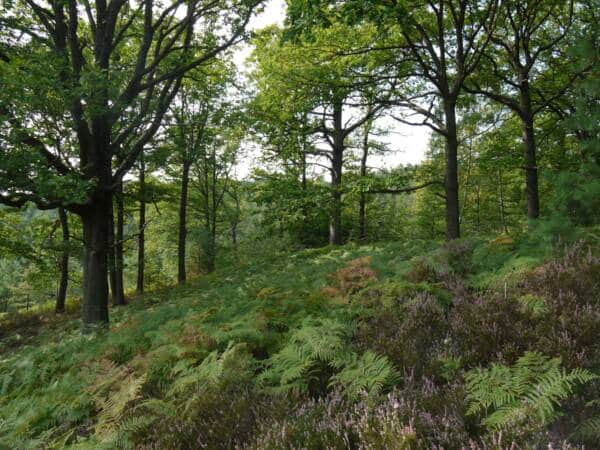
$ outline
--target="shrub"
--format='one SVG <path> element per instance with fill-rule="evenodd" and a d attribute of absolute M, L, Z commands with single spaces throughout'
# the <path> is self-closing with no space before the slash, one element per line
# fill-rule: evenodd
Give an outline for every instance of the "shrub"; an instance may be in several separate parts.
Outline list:
<path fill-rule="evenodd" d="M 420 293 L 409 299 L 399 298 L 398 303 L 389 307 L 382 307 L 374 311 L 372 317 L 360 322 L 354 344 L 361 350 L 370 349 L 389 358 L 395 366 L 406 371 L 414 371 L 416 375 L 431 374 L 434 365 L 442 352 L 448 328 L 444 309 L 436 298 L 427 293 Z"/>
<path fill-rule="evenodd" d="M 526 294 L 542 298 L 545 306 L 545 312 L 540 315 L 536 331 L 538 338 L 535 347 L 541 351 L 549 351 L 551 355 L 560 357 L 566 367 L 571 368 L 581 367 L 595 369 L 600 368 L 600 342 L 598 338 L 600 332 L 600 258 L 593 253 L 591 247 L 580 242 L 567 248 L 563 256 L 547 263 L 534 270 L 523 284 L 522 289 Z"/>
<path fill-rule="evenodd" d="M 428 382 L 419 386 L 412 386 L 402 391 L 396 390 L 377 400 L 364 397 L 356 402 L 351 402 L 338 391 L 318 400 L 310 400 L 301 404 L 284 416 L 279 418 L 268 417 L 260 421 L 256 436 L 245 448 L 266 450 L 271 449 L 424 449 L 437 448 L 459 448 L 469 440 L 459 413 L 452 409 L 452 400 L 459 398 L 448 391 L 440 391 L 432 384 Z"/>
<path fill-rule="evenodd" d="M 370 267 L 371 261 L 371 257 L 363 257 L 349 261 L 346 266 L 327 276 L 332 282 L 332 286 L 326 286 L 322 291 L 327 295 L 333 297 L 339 296 L 347 298 L 354 293 L 365 287 L 377 279 L 377 273 Z"/>
<path fill-rule="evenodd" d="M 459 355 L 466 367 L 473 367 L 480 364 L 485 365 L 495 361 L 500 362 L 511 363 L 524 353 L 537 338 L 531 317 L 528 311 L 524 310 L 521 303 L 512 297 L 505 298 L 500 294 L 489 292 L 480 294 L 463 296 L 455 298 L 453 306 L 449 314 L 448 324 L 450 329 L 449 334 L 449 346 L 453 355 Z"/>
<path fill-rule="evenodd" d="M 454 281 L 458 278 L 463 278 L 473 270 L 473 254 L 475 247 L 475 241 L 463 240 L 450 241 L 427 255 L 419 257 L 414 260 L 410 271 L 406 274 L 406 278 L 410 281 L 415 282 L 428 282 L 433 283 L 442 282 L 446 283 Z"/>

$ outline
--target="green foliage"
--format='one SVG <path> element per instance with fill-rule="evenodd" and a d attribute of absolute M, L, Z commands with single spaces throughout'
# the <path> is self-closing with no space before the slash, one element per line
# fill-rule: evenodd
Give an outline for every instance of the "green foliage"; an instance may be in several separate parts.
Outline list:
<path fill-rule="evenodd" d="M 573 434 L 573 436 L 577 439 L 590 444 L 593 445 L 597 442 L 600 437 L 600 416 L 596 415 L 586 419 L 578 425 Z M 600 402 L 597 400 L 591 402 L 586 405 L 592 408 L 600 406 Z"/>
<path fill-rule="evenodd" d="M 491 245 L 489 240 L 431 249 L 432 243 L 416 241 L 389 244 L 310 249 L 294 253 L 273 245 L 249 259 L 179 287 L 153 291 L 114 311 L 113 327 L 108 333 L 81 337 L 77 323 L 69 316 L 52 323 L 40 312 L 36 323 L 41 335 L 28 337 L 27 346 L 3 338 L 7 356 L 0 363 L 0 446 L 24 447 L 125 448 L 147 447 L 172 448 L 203 445 L 209 448 L 282 448 L 305 445 L 336 447 L 346 433 L 358 448 L 402 446 L 458 448 L 467 441 L 487 442 L 492 438 L 485 428 L 469 427 L 470 416 L 465 415 L 464 374 L 477 365 L 492 364 L 493 371 L 479 370 L 481 380 L 474 391 L 483 396 L 476 416 L 502 419 L 530 415 L 531 421 L 523 420 L 504 433 L 519 442 L 543 444 L 547 423 L 565 410 L 563 438 L 595 417 L 594 406 L 583 407 L 596 393 L 578 388 L 582 379 L 598 365 L 597 338 L 600 322 L 597 312 L 597 258 L 592 247 L 582 244 L 540 267 L 523 270 L 517 283 L 509 283 L 505 294 L 503 277 L 515 276 L 506 268 L 518 258 L 516 247 L 502 250 L 508 257 L 484 259 Z M 436 281 L 410 282 L 406 278 L 419 256 L 435 265 Z M 554 359 L 545 358 L 509 366 L 526 351 L 547 351 L 561 357 L 569 371 L 558 367 Z M 495 273 L 499 286 L 473 291 L 464 281 L 481 273 Z M 486 394 L 496 392 L 503 399 L 505 388 L 511 397 L 504 403 L 491 403 Z M 345 289 L 342 300 L 326 293 L 334 286 Z M 522 386 L 517 394 L 511 383 Z"/>
<path fill-rule="evenodd" d="M 349 355 L 350 361 L 347 361 L 344 368 L 338 373 L 333 376 L 330 384 L 334 386 L 339 385 L 347 397 L 351 399 L 356 399 L 363 393 L 367 393 L 371 395 L 378 394 L 385 388 L 396 384 L 399 380 L 399 375 L 395 369 L 389 361 L 387 357 L 379 355 L 371 351 L 368 351 L 359 357 L 354 354 Z"/>
<path fill-rule="evenodd" d="M 556 358 L 552 359 L 536 352 L 526 352 L 512 367 L 496 364 L 486 369 L 474 369 L 466 374 L 468 410 L 466 414 L 483 416 L 483 424 L 493 430 L 498 430 L 522 425 L 544 426 L 555 420 L 561 413 L 559 409 L 560 403 L 568 398 L 577 387 L 599 377 L 584 369 L 575 369 L 569 372 L 560 367 L 560 360 Z"/>
<path fill-rule="evenodd" d="M 305 320 L 300 328 L 292 333 L 287 344 L 266 362 L 267 367 L 259 379 L 268 386 L 273 386 L 277 392 L 290 392 L 297 394 L 308 392 L 315 394 L 323 391 L 325 382 L 330 379 L 329 386 L 341 386 L 344 393 L 351 398 L 356 398 L 363 390 L 370 394 L 377 394 L 385 387 L 393 384 L 397 377 L 396 371 L 386 357 L 367 352 L 360 357 L 349 350 L 347 341 L 353 333 L 353 327 L 335 320 L 317 320 L 309 318 Z"/>

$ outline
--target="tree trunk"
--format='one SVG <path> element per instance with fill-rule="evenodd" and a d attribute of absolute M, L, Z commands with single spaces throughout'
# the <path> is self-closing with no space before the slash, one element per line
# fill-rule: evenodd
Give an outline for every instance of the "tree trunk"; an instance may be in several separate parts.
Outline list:
<path fill-rule="evenodd" d="M 529 85 L 526 75 L 521 75 L 520 96 L 520 100 L 524 150 L 525 175 L 527 212 L 528 219 L 537 219 L 540 213 L 538 183 L 538 174 L 536 156 L 536 147 L 534 127 L 534 116 L 532 108 Z"/>
<path fill-rule="evenodd" d="M 444 107 L 446 126 L 445 158 L 446 158 L 445 183 L 446 233 L 447 240 L 459 239 L 460 235 L 459 208 L 458 164 L 458 142 L 456 120 L 455 102 L 450 100 L 444 100 Z"/>
<path fill-rule="evenodd" d="M 95 328 L 108 324 L 108 283 L 107 250 L 109 246 L 109 228 L 111 213 L 111 194 L 97 194 L 91 207 L 86 208 L 86 211 L 81 214 L 83 229 L 84 251 L 83 266 L 83 291 L 82 316 L 84 331 L 91 331 Z"/>
<path fill-rule="evenodd" d="M 65 303 L 68 284 L 69 256 L 69 235 L 68 218 L 65 208 L 60 207 L 58 211 L 62 232 L 62 254 L 60 264 L 60 280 L 57 293 L 55 311 L 62 314 L 65 310 Z"/>
<path fill-rule="evenodd" d="M 114 210 L 114 206 L 111 201 L 110 209 L 108 238 L 107 259 L 110 290 L 113 304 L 116 304 L 115 299 L 118 291 L 116 266 L 115 243 L 115 231 Z"/>
<path fill-rule="evenodd" d="M 361 190 L 359 201 L 359 240 L 363 241 L 366 240 L 366 195 L 362 189 Z M 369 146 L 370 120 L 365 128 L 363 140 L 363 149 L 361 160 L 360 175 L 363 180 L 367 173 L 367 162 Z"/>
<path fill-rule="evenodd" d="M 117 306 L 126 304 L 124 292 L 124 279 L 123 275 L 124 263 L 123 249 L 124 233 L 124 215 L 123 192 L 122 182 L 117 188 L 116 196 L 117 216 L 115 239 L 115 270 L 116 280 L 115 290 L 113 293 L 113 304 Z"/>
<path fill-rule="evenodd" d="M 139 181 L 140 185 L 139 190 L 140 194 L 139 213 L 138 236 L 137 274 L 136 291 L 139 295 L 144 292 L 145 263 L 145 238 L 146 216 L 145 180 L 145 166 L 143 156 L 143 152 L 140 161 L 140 170 Z"/>
<path fill-rule="evenodd" d="M 341 188 L 342 166 L 342 151 L 339 149 L 334 150 L 334 155 L 332 163 L 332 179 L 331 183 L 332 195 L 332 207 L 330 219 L 330 232 L 329 243 L 332 245 L 342 245 L 342 199 Z"/>
<path fill-rule="evenodd" d="M 187 216 L 188 193 L 189 181 L 190 162 L 186 160 L 183 165 L 179 214 L 179 225 L 178 248 L 178 283 L 181 284 L 185 283 L 186 279 L 186 248 L 187 228 L 186 224 Z"/>
<path fill-rule="evenodd" d="M 501 222 L 504 234 L 508 234 L 508 229 L 506 221 L 505 212 L 504 196 L 503 183 L 503 179 L 501 169 L 499 169 L 498 172 L 499 199 L 499 203 Z"/>
<path fill-rule="evenodd" d="M 211 159 L 212 163 L 211 168 L 210 205 L 206 219 L 206 224 L 208 235 L 206 254 L 206 269 L 207 273 L 211 273 L 215 271 L 216 249 L 216 225 L 218 205 L 217 202 L 217 177 L 216 154 L 215 148 L 213 145 Z"/>
<path fill-rule="evenodd" d="M 301 177 L 301 181 L 302 191 L 305 192 L 307 187 L 307 168 L 306 153 L 303 151 L 301 158 L 301 172 L 302 170 Z"/>
<path fill-rule="evenodd" d="M 329 243 L 332 245 L 342 245 L 342 195 L 341 190 L 343 163 L 344 141 L 342 118 L 342 104 L 334 104 L 334 131 L 332 151 L 331 191 L 332 195 L 332 200 L 330 220 L 330 230 Z"/>
<path fill-rule="evenodd" d="M 206 257 L 206 272 L 211 273 L 215 271 L 216 247 L 216 230 L 212 229 L 207 230 L 208 234 L 207 238 Z"/>

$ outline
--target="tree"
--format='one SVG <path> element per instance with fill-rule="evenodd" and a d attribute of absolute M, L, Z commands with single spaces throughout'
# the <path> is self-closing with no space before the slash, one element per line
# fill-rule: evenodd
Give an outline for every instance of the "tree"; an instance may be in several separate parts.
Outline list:
<path fill-rule="evenodd" d="M 300 150 L 302 161 L 306 164 L 304 157 L 308 154 L 319 157 L 313 164 L 321 165 L 323 158 L 330 176 L 331 198 L 329 243 L 337 245 L 342 244 L 342 202 L 343 188 L 342 184 L 344 160 L 348 137 L 365 123 L 378 115 L 384 107 L 384 100 L 389 97 L 390 85 L 374 83 L 371 73 L 378 68 L 376 59 L 359 54 L 334 57 L 338 51 L 373 39 L 372 29 L 356 27 L 352 28 L 338 24 L 326 29 L 315 30 L 311 39 L 281 42 L 282 35 L 280 30 L 268 29 L 255 42 L 256 49 L 254 55 L 257 66 L 254 77 L 258 89 L 257 102 L 269 121 L 276 115 L 276 122 L 300 128 L 299 136 L 313 136 L 314 142 Z M 299 122 L 300 118 L 304 118 L 306 122 Z"/>
<path fill-rule="evenodd" d="M 61 206 L 58 211 L 62 234 L 62 252 L 59 264 L 60 272 L 60 277 L 59 286 L 57 291 L 55 311 L 62 314 L 65 310 L 65 304 L 68 285 L 69 266 L 70 240 L 68 220 L 67 212 Z"/>
<path fill-rule="evenodd" d="M 516 1 L 510 0 L 502 3 L 498 23 L 503 25 L 495 28 L 491 35 L 493 45 L 487 48 L 480 75 L 468 86 L 469 91 L 483 95 L 511 109 L 519 118 L 522 124 L 523 154 L 528 219 L 535 219 L 539 217 L 540 211 L 537 152 L 534 121 L 537 115 L 546 109 L 562 95 L 574 79 L 561 79 L 560 74 L 564 72 L 564 67 L 555 63 L 561 58 L 560 53 L 556 51 L 557 46 L 568 34 L 572 24 L 574 4 L 573 0 L 542 1 L 538 0 Z M 551 89 L 547 89 L 548 79 L 561 80 L 562 86 L 554 84 Z"/>
<path fill-rule="evenodd" d="M 15 207 L 32 201 L 40 208 L 63 207 L 82 218 L 84 248 L 82 321 L 86 327 L 108 322 L 107 255 L 112 196 L 147 144 L 159 129 L 169 105 L 179 90 L 185 73 L 208 62 L 224 50 L 242 39 L 245 28 L 259 0 L 189 1 L 177 0 L 165 6 L 149 0 L 131 4 L 125 0 L 99 0 L 93 4 L 74 0 L 39 3 L 32 0 L 9 4 L 9 12 L 3 20 L 0 71 L 5 88 L 0 96 L 0 113 L 2 117 L 0 183 L 2 191 L 0 202 Z M 40 125 L 51 120 L 69 130 L 70 148 L 60 148 L 55 144 L 54 133 L 42 133 Z"/>
<path fill-rule="evenodd" d="M 396 1 L 392 2 L 382 1 L 366 2 L 355 0 L 340 4 L 338 13 L 347 24 L 369 21 L 388 34 L 398 32 L 400 39 L 362 48 L 360 52 L 379 53 L 383 51 L 393 51 L 401 56 L 395 59 L 405 68 L 407 59 L 413 62 L 412 81 L 413 94 L 398 96 L 393 104 L 413 110 L 425 118 L 423 122 L 417 123 L 395 115 L 400 122 L 429 127 L 445 138 L 445 196 L 446 230 L 447 240 L 460 237 L 458 163 L 457 104 L 466 80 L 477 68 L 483 53 L 490 40 L 490 32 L 496 22 L 497 0 L 480 1 L 472 0 L 429 0 L 414 2 Z M 290 5 L 291 24 L 297 30 L 309 23 L 328 23 L 333 2 L 326 0 L 297 0 Z M 402 80 L 407 79 L 404 68 L 396 74 Z"/>
<path fill-rule="evenodd" d="M 170 129 L 171 139 L 174 146 L 173 159 L 174 164 L 181 167 L 181 184 L 179 204 L 178 245 L 178 283 L 185 283 L 187 277 L 186 262 L 188 201 L 189 193 L 190 172 L 192 168 L 206 153 L 207 149 L 217 137 L 218 127 L 221 123 L 227 103 L 227 89 L 231 87 L 233 69 L 230 62 L 223 60 L 215 60 L 211 65 L 192 72 L 185 81 L 175 103 L 171 108 L 172 112 L 173 125 Z"/>
<path fill-rule="evenodd" d="M 238 127 L 232 126 L 228 129 L 224 127 L 226 121 L 235 121 L 235 116 L 228 114 L 223 121 L 211 124 L 221 130 L 201 149 L 192 167 L 192 183 L 199 195 L 200 202 L 195 211 L 201 218 L 203 222 L 202 245 L 202 250 L 204 269 L 208 274 L 215 271 L 217 246 L 216 241 L 219 223 L 224 220 L 221 217 L 227 194 L 230 190 L 233 172 L 240 150 L 242 138 L 242 130 Z"/>

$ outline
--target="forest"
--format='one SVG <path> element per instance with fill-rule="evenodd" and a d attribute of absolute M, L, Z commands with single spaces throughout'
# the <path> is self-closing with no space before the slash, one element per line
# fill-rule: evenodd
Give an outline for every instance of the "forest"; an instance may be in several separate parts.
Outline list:
<path fill-rule="evenodd" d="M 2 0 L 0 7 L 0 449 L 281 449 L 334 450 L 467 449 L 471 450 L 600 449 L 600 0 Z"/>

